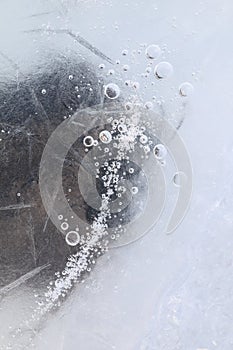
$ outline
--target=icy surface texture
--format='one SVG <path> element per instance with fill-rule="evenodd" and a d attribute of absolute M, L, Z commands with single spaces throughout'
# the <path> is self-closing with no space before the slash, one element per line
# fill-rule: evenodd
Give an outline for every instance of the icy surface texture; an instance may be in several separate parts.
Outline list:
<path fill-rule="evenodd" d="M 233 4 L 229 1 L 144 1 L 90 0 L 10 1 L 0 3 L 0 221 L 0 350 L 22 349 L 143 350 L 231 350 L 233 346 L 233 261 L 232 220 L 233 204 L 232 82 L 231 77 L 233 72 L 232 21 Z M 95 116 L 97 104 L 108 111 L 116 111 L 115 102 L 130 116 L 135 105 L 146 115 L 160 115 L 178 129 L 185 142 L 193 166 L 193 195 L 188 215 L 172 235 L 166 235 L 166 227 L 173 208 L 182 177 L 175 176 L 170 157 L 163 148 L 154 148 L 156 142 L 149 122 L 146 133 L 134 133 L 132 144 L 137 140 L 145 153 L 145 168 L 150 160 L 149 151 L 166 171 L 168 189 L 165 207 L 160 219 L 153 229 L 136 242 L 111 249 L 118 234 L 124 233 L 119 226 L 120 215 L 110 219 L 104 205 L 108 205 L 109 196 L 116 196 L 116 189 L 97 181 L 97 189 L 103 197 L 102 208 L 105 214 L 99 222 L 99 212 L 96 208 L 96 192 L 92 192 L 88 175 L 82 188 L 78 186 L 76 161 L 88 153 L 93 141 L 98 139 L 103 153 L 108 154 L 116 132 L 110 133 L 114 123 L 110 115 L 106 130 L 88 124 L 91 132 L 80 138 L 67 155 L 63 175 L 64 192 L 72 207 L 92 231 L 83 233 L 83 229 L 68 231 L 65 214 L 60 212 L 61 231 L 49 218 L 42 200 L 39 185 L 39 169 L 42 153 L 51 134 L 58 126 L 81 110 L 92 107 Z M 126 201 L 142 192 L 140 204 L 148 203 L 150 189 L 143 179 L 143 166 L 129 170 L 128 177 L 135 180 Z M 86 249 L 84 242 L 87 236 L 93 238 L 93 229 L 101 240 L 107 224 L 107 228 L 117 229 L 110 238 L 111 243 L 103 241 Z M 121 139 L 118 151 L 125 147 L 130 123 L 121 122 L 121 129 L 115 128 Z M 132 222 L 131 229 L 134 234 L 133 221 L 142 211 L 140 205 L 131 207 L 124 220 Z M 107 171 L 112 172 L 108 164 L 99 169 L 101 177 Z M 147 211 L 152 218 L 156 210 L 153 205 Z M 139 230 L 145 224 L 145 220 L 134 226 Z M 82 165 L 89 172 L 88 161 Z"/>

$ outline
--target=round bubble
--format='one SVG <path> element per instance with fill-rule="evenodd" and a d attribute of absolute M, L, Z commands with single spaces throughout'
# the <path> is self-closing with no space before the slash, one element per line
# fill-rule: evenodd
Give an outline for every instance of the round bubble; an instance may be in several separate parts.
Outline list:
<path fill-rule="evenodd" d="M 156 78 L 161 79 L 167 78 L 171 76 L 173 72 L 173 68 L 171 64 L 168 62 L 160 62 L 155 68 L 154 73 L 156 77 Z"/>
<path fill-rule="evenodd" d="M 133 193 L 131 194 L 135 194 L 134 195 L 138 193 L 138 188 L 136 187 L 132 187 L 131 192 Z"/>
<path fill-rule="evenodd" d="M 150 73 L 152 70 L 152 68 L 150 66 L 146 68 L 146 73 Z"/>
<path fill-rule="evenodd" d="M 67 222 L 63 222 L 61 225 L 61 229 L 65 231 L 66 230 L 70 227 L 69 226 Z"/>
<path fill-rule="evenodd" d="M 128 71 L 129 69 L 129 65 L 124 65 L 123 68 L 124 71 Z"/>
<path fill-rule="evenodd" d="M 193 92 L 194 89 L 192 84 L 188 82 L 185 82 L 181 84 L 179 88 L 179 92 L 181 96 L 186 97 L 191 96 Z"/>
<path fill-rule="evenodd" d="M 142 144 L 146 144 L 148 141 L 148 137 L 145 135 L 141 135 L 140 140 L 140 141 Z"/>
<path fill-rule="evenodd" d="M 76 246 L 80 241 L 80 235 L 75 231 L 71 231 L 67 233 L 65 238 L 68 245 L 72 246 Z"/>
<path fill-rule="evenodd" d="M 116 72 L 112 69 L 111 68 L 108 72 L 108 75 L 114 75 L 115 73 Z"/>
<path fill-rule="evenodd" d="M 133 109 L 133 104 L 131 102 L 127 102 L 125 105 L 125 109 L 128 111 Z"/>
<path fill-rule="evenodd" d="M 83 139 L 83 143 L 85 147 L 92 147 L 94 144 L 94 140 L 92 136 L 87 136 Z"/>
<path fill-rule="evenodd" d="M 165 158 L 167 154 L 167 151 L 166 147 L 162 144 L 157 144 L 154 148 L 154 154 L 156 158 L 160 160 Z"/>
<path fill-rule="evenodd" d="M 132 85 L 134 89 L 139 89 L 140 87 L 140 83 L 138 82 L 133 82 Z"/>
<path fill-rule="evenodd" d="M 47 89 L 42 89 L 41 92 L 44 96 L 45 95 L 47 91 L 45 90 Z"/>
<path fill-rule="evenodd" d="M 111 133 L 107 130 L 104 130 L 100 132 L 99 137 L 100 141 L 104 143 L 105 144 L 107 144 L 111 142 L 112 141 L 112 137 Z"/>
<path fill-rule="evenodd" d="M 146 52 L 146 57 L 150 59 L 157 59 L 161 54 L 161 50 L 159 46 L 154 44 L 149 46 L 146 49 L 145 54 Z"/>
<path fill-rule="evenodd" d="M 120 94 L 120 90 L 119 86 L 113 83 L 110 83 L 106 85 L 104 91 L 105 95 L 110 99 L 114 99 L 118 98 Z"/>
<path fill-rule="evenodd" d="M 180 171 L 178 172 L 176 172 L 173 177 L 173 182 L 176 187 L 180 187 L 184 185 L 186 181 L 187 180 L 186 175 L 184 172 Z"/>
<path fill-rule="evenodd" d="M 149 101 L 147 102 L 146 102 L 144 106 L 145 106 L 146 109 L 151 110 L 152 110 L 154 105 L 153 104 L 153 103 Z"/>
<path fill-rule="evenodd" d="M 129 171 L 130 174 L 133 174 L 134 172 L 134 168 L 130 168 Z"/>
<path fill-rule="evenodd" d="M 105 64 L 100 64 L 99 67 L 99 69 L 103 70 L 105 68 Z"/>
<path fill-rule="evenodd" d="M 124 133 L 127 132 L 127 126 L 124 124 L 120 123 L 118 126 L 118 130 L 120 133 Z"/>

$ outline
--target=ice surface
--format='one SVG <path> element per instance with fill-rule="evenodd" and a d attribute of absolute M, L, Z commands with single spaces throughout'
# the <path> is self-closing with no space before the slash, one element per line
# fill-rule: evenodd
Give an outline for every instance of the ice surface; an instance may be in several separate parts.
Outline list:
<path fill-rule="evenodd" d="M 98 259 L 96 266 L 82 283 L 78 283 L 58 310 L 50 313 L 41 321 L 31 320 L 32 311 L 35 306 L 35 294 L 43 294 L 57 267 L 63 266 L 65 259 L 70 252 L 42 209 L 34 206 L 39 202 L 37 183 L 31 183 L 29 189 L 17 196 L 17 181 L 26 182 L 23 174 L 17 179 L 17 160 L 23 145 L 27 142 L 25 162 L 25 177 L 33 178 L 29 173 L 40 147 L 30 151 L 32 134 L 25 137 L 23 130 L 25 111 L 22 98 L 22 108 L 15 109 L 14 103 L 17 98 L 17 85 L 15 96 L 11 101 L 12 110 L 0 106 L 1 120 L 8 131 L 14 122 L 21 127 L 13 132 L 22 135 L 21 143 L 9 153 L 10 162 L 14 162 L 8 175 L 1 179 L 1 189 L 0 216 L 1 227 L 0 270 L 1 287 L 0 294 L 0 350 L 8 349 L 7 344 L 12 343 L 15 350 L 32 338 L 36 350 L 59 349 L 103 350 L 107 349 L 126 350 L 231 350 L 233 346 L 233 243 L 232 239 L 233 185 L 232 175 L 233 167 L 232 119 L 233 102 L 231 77 L 233 72 L 232 21 L 233 6 L 231 1 L 142 1 L 64 1 L 52 0 L 48 1 L 2 1 L 0 5 L 0 77 L 4 85 L 6 77 L 17 81 L 18 68 L 26 78 L 34 65 L 39 68 L 29 78 L 37 92 L 50 88 L 41 72 L 42 52 L 43 60 L 48 56 L 48 71 L 52 71 L 49 59 L 57 51 L 65 58 L 74 52 L 85 56 L 102 75 L 103 70 L 98 68 L 100 64 L 105 64 L 105 72 L 112 68 L 111 64 L 78 43 L 73 43 L 64 36 L 46 32 L 37 36 L 29 30 L 34 29 L 67 29 L 78 34 L 114 61 L 120 60 L 120 65 L 116 64 L 114 82 L 131 81 L 139 91 L 144 102 L 150 101 L 172 121 L 182 126 L 179 130 L 190 154 L 193 170 L 193 196 L 189 212 L 182 223 L 172 235 L 165 235 L 165 228 L 174 202 L 171 197 L 156 228 L 138 241 L 120 248 L 113 249 Z M 167 81 L 156 80 L 155 86 L 149 84 L 154 78 L 140 77 L 148 65 L 144 53 L 146 46 L 157 44 L 162 50 L 161 61 L 169 61 L 173 67 L 173 73 Z M 45 126 L 47 116 L 50 120 L 48 93 L 39 95 L 44 107 L 39 116 Z M 188 81 L 194 86 L 193 94 L 187 99 L 179 95 L 179 85 Z M 76 102 L 60 84 L 60 100 L 76 108 Z M 55 124 L 60 123 L 66 112 L 64 108 L 57 112 Z M 23 323 L 22 336 L 13 338 L 14 333 Z M 8 161 L 1 152 L 2 174 Z M 62 72 L 75 75 L 76 71 L 67 71 L 67 64 Z M 95 89 L 96 99 L 102 100 L 98 88 Z M 47 263 L 51 265 L 40 273 L 41 266 Z M 40 79 L 39 87 L 34 82 L 39 75 Z M 9 105 L 9 96 L 5 90 L 5 99 Z M 29 118 L 29 125 L 34 128 L 33 120 Z M 41 233 L 34 242 L 35 232 Z M 185 121 L 179 124 L 181 113 Z M 73 60 L 68 62 L 76 70 Z M 130 65 L 126 73 L 123 65 Z M 25 85 L 25 97 L 29 89 Z M 127 89 L 123 91 L 123 96 L 127 95 Z M 9 143 L 15 139 L 10 136 Z M 121 55 L 127 49 L 127 55 Z"/>

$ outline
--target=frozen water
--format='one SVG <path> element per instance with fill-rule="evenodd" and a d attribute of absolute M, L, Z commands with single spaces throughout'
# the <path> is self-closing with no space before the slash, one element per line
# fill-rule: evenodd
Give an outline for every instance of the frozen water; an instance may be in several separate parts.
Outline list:
<path fill-rule="evenodd" d="M 136 95 L 134 101 L 125 102 L 126 111 L 142 99 L 143 105 L 156 96 L 154 108 L 178 127 L 191 157 L 194 177 L 192 202 L 188 214 L 182 223 L 172 235 L 165 235 L 165 229 L 174 201 L 174 193 L 168 191 L 168 201 L 159 222 L 151 232 L 133 244 L 112 250 L 96 259 L 96 266 L 91 272 L 78 282 L 70 295 L 56 312 L 52 312 L 38 325 L 31 317 L 31 311 L 34 307 L 35 299 L 39 302 L 48 284 L 43 282 L 47 274 L 51 282 L 53 273 L 47 265 L 41 264 L 47 255 L 46 248 L 55 246 L 55 260 L 60 261 L 71 253 L 68 246 L 46 218 L 41 207 L 33 209 L 39 199 L 31 194 L 37 192 L 37 183 L 33 171 L 17 189 L 17 173 L 19 159 L 24 157 L 17 152 L 27 142 L 28 153 L 24 165 L 25 169 L 32 169 L 40 148 L 30 149 L 33 145 L 32 138 L 37 138 L 42 129 L 35 129 L 30 118 L 26 121 L 32 129 L 31 134 L 24 136 L 24 123 L 19 124 L 12 133 L 12 117 L 23 118 L 19 111 L 25 110 L 24 98 L 21 109 L 14 109 L 15 94 L 9 102 L 8 95 L 4 95 L 8 110 L 1 103 L 1 117 L 6 118 L 11 110 L 11 120 L 3 125 L 6 132 L 1 135 L 5 145 L 13 141 L 12 152 L 7 154 L 14 164 L 10 173 L 1 180 L 1 238 L 0 271 L 1 283 L 9 288 L 0 290 L 0 349 L 5 350 L 14 330 L 23 335 L 20 339 L 26 342 L 32 337 L 36 350 L 63 349 L 102 350 L 108 349 L 127 350 L 205 350 L 232 350 L 233 344 L 233 281 L 232 277 L 233 257 L 232 231 L 233 227 L 232 173 L 233 169 L 232 118 L 233 105 L 231 76 L 233 72 L 232 59 L 232 16 L 233 6 L 230 1 L 205 0 L 200 2 L 174 1 L 132 1 L 67 1 L 33 2 L 23 1 L 2 1 L 0 6 L 1 20 L 0 50 L 18 64 L 25 75 L 33 63 L 40 59 L 40 53 L 58 51 L 62 57 L 73 51 L 88 58 L 100 73 L 106 74 L 112 65 L 107 60 L 102 69 L 103 58 L 93 58 L 93 51 L 85 51 L 74 38 L 45 33 L 22 35 L 24 31 L 40 28 L 71 28 L 73 33 L 78 33 L 116 62 L 120 57 L 122 62 L 114 67 L 116 72 L 111 82 L 122 87 L 122 79 L 133 82 L 131 86 L 121 90 L 121 98 L 132 93 L 131 87 Z M 172 63 L 173 73 L 168 79 L 155 80 L 153 74 L 146 78 L 141 76 L 149 61 L 141 52 L 154 43 L 158 44 L 161 49 L 160 61 Z M 48 101 L 52 93 L 54 107 L 59 102 L 51 85 L 47 86 L 41 76 L 41 83 L 36 89 L 44 107 L 37 116 L 41 124 L 48 126 L 52 117 L 60 124 L 64 117 L 69 118 L 73 110 L 61 108 L 56 115 L 51 116 Z M 66 90 L 63 83 L 59 91 L 64 105 L 76 109 L 75 86 L 79 86 L 81 105 L 85 106 L 83 78 L 76 79 L 77 70 L 65 71 Z M 1 56 L 1 78 L 8 76 L 16 82 L 14 86 L 17 92 L 17 67 Z M 180 93 L 181 83 L 187 81 L 193 86 L 192 99 L 185 99 Z M 7 202 L 8 184 L 14 178 L 9 195 L 15 202 Z M 5 239 L 15 242 L 13 255 Z M 96 87 L 95 95 L 99 104 L 104 103 Z M 170 169 L 168 175 L 171 185 L 175 169 Z M 40 236 L 35 242 L 33 230 L 39 230 Z M 85 258 L 79 261 L 79 268 L 85 267 Z M 130 69 L 123 73 L 122 66 L 130 64 Z M 15 345 L 13 349 L 19 348 L 20 344 L 16 336 Z M 60 225 L 66 223 L 65 216 L 60 218 Z M 158 61 L 151 60 L 153 71 Z M 2 158 L 2 166 L 7 165 L 7 158 Z M 38 220 L 39 216 L 44 218 L 42 226 Z M 44 137 L 37 145 L 46 143 Z M 128 55 L 122 55 L 127 46 Z M 92 86 L 98 87 L 98 78 Z M 70 202 L 75 204 L 74 198 L 70 196 Z M 75 79 L 68 79 L 70 72 Z M 27 116 L 35 112 L 28 110 Z M 96 194 L 88 193 L 92 199 Z M 51 253 L 49 262 L 54 261 Z M 53 81 L 55 87 L 60 81 Z M 41 75 L 37 69 L 35 76 Z M 57 288 L 62 287 L 57 281 Z"/>

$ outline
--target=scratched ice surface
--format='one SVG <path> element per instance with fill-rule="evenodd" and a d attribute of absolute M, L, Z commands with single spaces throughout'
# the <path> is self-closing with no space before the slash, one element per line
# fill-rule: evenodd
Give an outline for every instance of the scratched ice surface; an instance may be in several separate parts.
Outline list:
<path fill-rule="evenodd" d="M 0 350 L 13 349 L 149 350 L 231 350 L 233 346 L 233 220 L 232 177 L 233 165 L 232 120 L 233 102 L 232 83 L 233 65 L 232 22 L 233 6 L 231 1 L 164 1 L 70 0 L 30 1 L 2 0 L 0 6 L 0 137 Z M 138 96 L 145 110 L 161 114 L 179 129 L 191 158 L 193 170 L 193 195 L 188 215 L 171 236 L 166 234 L 168 219 L 174 205 L 173 170 L 167 161 L 167 180 L 169 188 L 164 211 L 159 221 L 150 232 L 135 242 L 113 249 L 96 251 L 94 268 L 87 270 L 65 294 L 54 272 L 64 271 L 68 259 L 77 249 L 68 244 L 47 214 L 41 199 L 39 187 L 39 162 L 50 133 L 77 111 L 91 107 L 94 118 L 96 105 L 104 106 L 110 111 L 116 89 L 104 90 L 108 83 L 120 86 L 120 104 L 132 105 L 132 96 Z M 82 194 L 76 183 L 76 169 L 69 153 L 65 165 L 63 185 L 67 198 L 90 221 L 94 213 L 86 202 L 81 200 Z M 89 183 L 84 181 L 84 191 L 93 201 L 97 198 L 89 189 Z M 133 224 L 133 219 L 127 234 L 136 235 Z M 156 214 L 153 205 L 147 210 L 152 218 Z M 145 223 L 139 220 L 139 234 Z M 50 307 L 50 300 L 56 300 L 56 306 Z M 63 300 L 57 302 L 57 292 Z M 134 213 L 131 207 L 129 220 Z M 170 63 L 161 66 L 160 62 Z"/>

